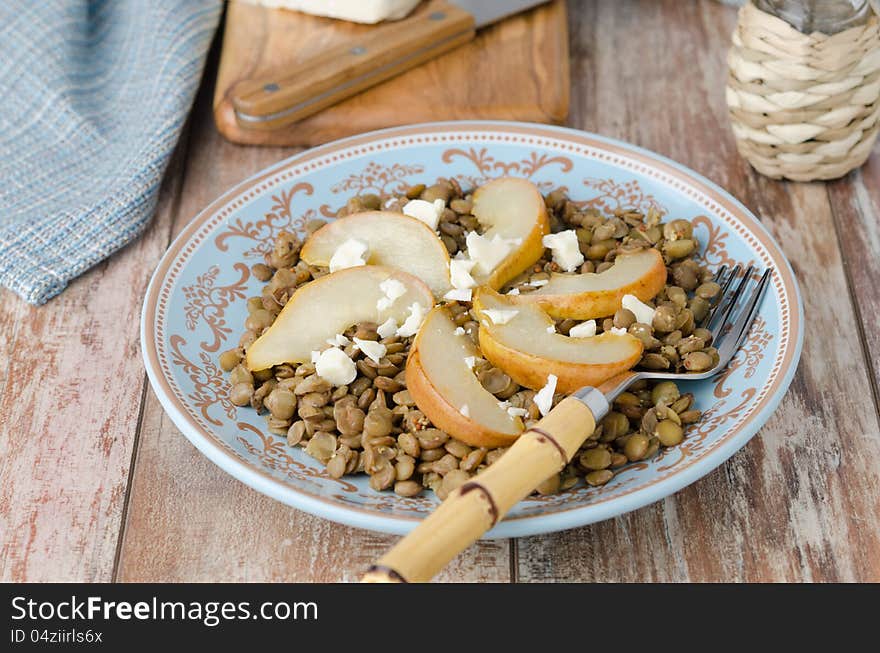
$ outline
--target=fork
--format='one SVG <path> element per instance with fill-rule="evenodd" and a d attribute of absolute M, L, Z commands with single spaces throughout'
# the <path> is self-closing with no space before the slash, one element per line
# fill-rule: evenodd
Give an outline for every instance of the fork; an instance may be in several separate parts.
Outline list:
<path fill-rule="evenodd" d="M 721 287 L 718 297 L 698 326 L 709 329 L 718 354 L 718 363 L 708 370 L 694 373 L 626 371 L 595 387 L 584 387 L 563 400 L 535 425 L 527 429 L 498 461 L 451 493 L 443 503 L 365 573 L 362 582 L 427 582 L 455 556 L 500 521 L 510 509 L 552 475 L 561 471 L 593 432 L 597 424 L 608 412 L 613 401 L 632 384 L 641 380 L 697 380 L 711 378 L 725 369 L 747 336 L 773 273 L 769 267 L 747 294 L 755 269 L 751 264 L 740 277 L 742 267 L 737 265 L 729 270 L 723 265 L 714 278 Z"/>

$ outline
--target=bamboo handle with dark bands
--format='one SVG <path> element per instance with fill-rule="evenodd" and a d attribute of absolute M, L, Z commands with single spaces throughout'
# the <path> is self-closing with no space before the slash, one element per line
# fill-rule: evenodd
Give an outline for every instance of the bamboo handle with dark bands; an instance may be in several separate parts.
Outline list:
<path fill-rule="evenodd" d="M 570 397 L 560 402 L 550 413 L 522 435 L 498 461 L 456 490 L 428 517 L 364 574 L 363 582 L 427 582 L 460 552 L 491 528 L 517 503 L 553 474 L 560 472 L 595 428 L 595 419 L 590 409 L 578 398 Z"/>
<path fill-rule="evenodd" d="M 471 14 L 450 3 L 434 0 L 408 18 L 365 29 L 362 36 L 326 50 L 318 56 L 299 63 L 276 77 L 242 81 L 231 90 L 232 102 L 239 125 L 249 129 L 272 129 L 298 121 L 380 82 L 388 79 L 471 40 L 475 34 L 474 18 Z"/>

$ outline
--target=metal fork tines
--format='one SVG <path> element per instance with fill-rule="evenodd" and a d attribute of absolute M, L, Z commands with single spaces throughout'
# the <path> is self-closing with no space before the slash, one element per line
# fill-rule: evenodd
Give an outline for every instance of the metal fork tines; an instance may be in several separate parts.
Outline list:
<path fill-rule="evenodd" d="M 746 339 L 757 314 L 773 273 L 771 268 L 765 269 L 757 283 L 752 283 L 756 270 L 751 264 L 743 274 L 740 264 L 729 270 L 723 265 L 714 277 L 721 289 L 714 304 L 700 325 L 709 330 L 712 335 L 712 343 L 718 352 L 718 362 L 711 369 L 701 372 L 629 372 L 608 381 L 599 388 L 610 402 L 631 384 L 640 379 L 665 380 L 698 380 L 712 377 L 725 368 Z"/>

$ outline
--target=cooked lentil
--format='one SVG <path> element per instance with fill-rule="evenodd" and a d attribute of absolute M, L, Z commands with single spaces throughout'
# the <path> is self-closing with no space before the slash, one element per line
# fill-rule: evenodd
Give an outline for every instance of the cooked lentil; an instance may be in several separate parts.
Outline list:
<path fill-rule="evenodd" d="M 429 487 L 442 498 L 501 457 L 506 448 L 474 448 L 437 429 L 415 405 L 406 387 L 404 368 L 413 338 L 379 338 L 374 323 L 361 323 L 344 332 L 346 336 L 381 341 L 387 352 L 377 365 L 349 345 L 343 350 L 355 360 L 358 376 L 347 386 L 333 388 L 316 374 L 313 363 L 279 365 L 253 374 L 241 363 L 249 345 L 271 324 L 297 288 L 328 273 L 326 269 L 308 265 L 298 257 L 303 241 L 293 233 L 281 231 L 264 261 L 250 266 L 254 277 L 265 284 L 261 295 L 247 298 L 247 316 L 238 346 L 219 354 L 219 367 L 229 374 L 229 399 L 235 406 L 250 406 L 266 415 L 268 430 L 286 436 L 288 446 L 298 446 L 324 464 L 331 478 L 366 472 L 374 490 L 392 489 L 398 496 L 413 497 Z M 648 247 L 658 248 L 667 264 L 667 285 L 649 305 L 656 310 L 651 325 L 637 322 L 634 314 L 625 308 L 597 323 L 597 333 L 622 327 L 643 342 L 645 350 L 638 368 L 681 372 L 709 370 L 718 360 L 708 330 L 698 327 L 721 292 L 711 273 L 692 257 L 699 247 L 690 221 L 676 218 L 665 222 L 657 211 L 620 210 L 609 216 L 571 201 L 562 188 L 545 195 L 553 231 L 574 229 L 585 260 L 579 272 L 600 272 L 612 266 L 617 255 Z M 661 447 L 677 446 L 686 438 L 686 427 L 699 421 L 703 413 L 693 407 L 693 395 L 681 393 L 673 381 L 655 383 L 641 382 L 619 396 L 610 411 L 565 470 L 543 482 L 536 492 L 548 495 L 574 487 L 580 477 L 590 486 L 604 485 L 627 463 L 652 457 Z M 399 211 L 410 199 L 443 199 L 447 204 L 437 228 L 450 254 L 466 249 L 466 234 L 480 227 L 472 211 L 472 191 L 463 191 L 455 180 L 439 179 L 434 185 L 416 184 L 395 195 L 364 194 L 350 199 L 338 212 L 338 217 L 363 210 L 382 209 Z M 520 386 L 501 370 L 484 361 L 474 368 L 483 386 L 500 400 L 528 411 L 527 426 L 541 418 L 531 390 Z M 501 291 L 533 292 L 532 282 L 546 279 L 559 268 L 547 255 Z M 477 343 L 478 326 L 467 302 L 449 304 L 455 322 Z M 577 321 L 559 319 L 555 328 L 564 335 Z M 313 219 L 305 227 L 309 235 L 325 222 Z"/>

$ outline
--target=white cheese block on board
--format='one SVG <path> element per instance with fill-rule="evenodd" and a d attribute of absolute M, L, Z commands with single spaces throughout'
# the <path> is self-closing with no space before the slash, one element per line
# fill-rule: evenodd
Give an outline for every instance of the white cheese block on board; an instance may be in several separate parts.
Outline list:
<path fill-rule="evenodd" d="M 245 0 L 250 3 L 272 8 L 283 8 L 326 17 L 361 23 L 374 24 L 384 20 L 395 20 L 400 19 L 408 15 L 420 0 Z"/>

